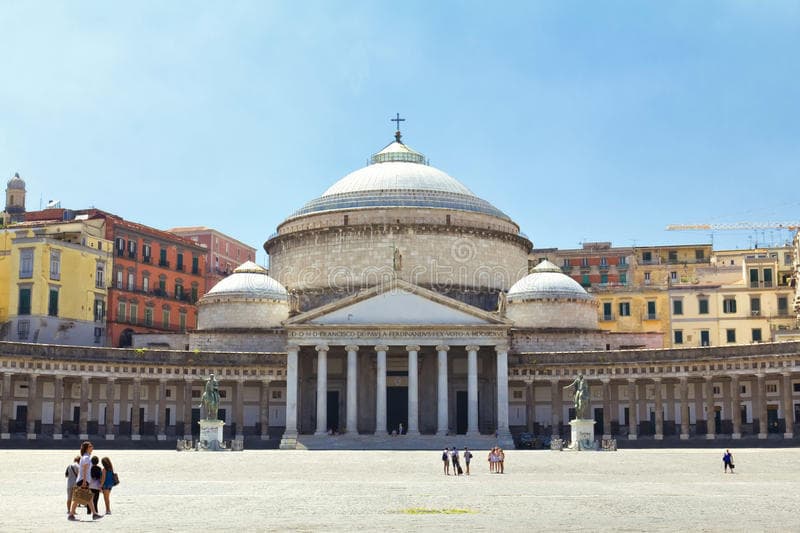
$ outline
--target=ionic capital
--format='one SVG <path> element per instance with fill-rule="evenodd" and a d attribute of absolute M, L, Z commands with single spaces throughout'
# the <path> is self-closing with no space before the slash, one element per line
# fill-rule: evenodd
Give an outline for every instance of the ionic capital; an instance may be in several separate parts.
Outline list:
<path fill-rule="evenodd" d="M 294 344 L 290 344 L 286 346 L 286 349 L 287 353 L 292 352 L 296 354 L 300 351 L 300 346 Z"/>
<path fill-rule="evenodd" d="M 450 350 L 450 346 L 442 344 L 440 345 L 438 345 L 434 348 L 438 351 L 436 352 L 447 352 Z"/>
<path fill-rule="evenodd" d="M 468 345 L 465 347 L 468 352 L 476 352 L 480 350 L 480 346 L 478 345 Z"/>
<path fill-rule="evenodd" d="M 329 349 L 328 345 L 321 344 L 314 347 L 317 352 L 325 352 L 329 351 Z"/>
<path fill-rule="evenodd" d="M 358 351 L 360 347 L 357 345 L 347 345 L 346 347 L 345 345 L 345 350 L 349 352 L 358 352 Z"/>
<path fill-rule="evenodd" d="M 405 347 L 406 351 L 411 352 L 419 352 L 421 348 L 417 345 L 409 345 Z"/>
<path fill-rule="evenodd" d="M 495 346 L 495 351 L 499 353 L 507 353 L 509 350 L 509 346 L 505 344 L 500 344 Z"/>
<path fill-rule="evenodd" d="M 374 349 L 375 349 L 376 352 L 385 352 L 389 350 L 389 346 L 381 344 L 382 345 L 376 345 Z"/>

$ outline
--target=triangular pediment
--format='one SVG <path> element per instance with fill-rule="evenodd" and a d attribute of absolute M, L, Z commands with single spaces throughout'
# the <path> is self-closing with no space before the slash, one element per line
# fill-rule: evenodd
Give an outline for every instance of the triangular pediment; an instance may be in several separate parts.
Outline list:
<path fill-rule="evenodd" d="M 371 288 L 357 294 L 293 317 L 286 321 L 285 325 L 410 325 L 487 326 L 510 325 L 508 321 L 490 313 L 437 293 L 401 280 L 395 280 L 388 284 Z"/>

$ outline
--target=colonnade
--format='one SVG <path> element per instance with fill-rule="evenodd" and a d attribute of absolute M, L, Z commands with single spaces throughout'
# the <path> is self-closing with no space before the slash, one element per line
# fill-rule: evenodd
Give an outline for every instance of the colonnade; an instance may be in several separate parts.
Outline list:
<path fill-rule="evenodd" d="M 346 421 L 343 433 L 357 433 L 358 405 L 358 353 L 365 348 L 354 344 L 344 346 L 347 353 L 346 390 Z M 450 345 L 440 344 L 435 346 L 437 357 L 437 412 L 436 435 L 445 435 L 449 432 L 448 357 Z M 291 437 L 298 434 L 298 375 L 301 345 L 288 345 L 287 350 L 287 395 L 286 434 Z M 419 353 L 422 348 L 418 345 L 407 345 L 404 349 L 407 354 L 408 384 L 408 417 L 406 431 L 407 435 L 419 435 Z M 375 419 L 376 435 L 387 434 L 387 353 L 391 347 L 379 343 L 370 349 L 376 354 L 376 394 Z M 324 435 L 328 433 L 327 406 L 328 376 L 328 353 L 331 347 L 325 343 L 314 346 L 317 360 L 316 422 L 315 435 Z M 501 435 L 510 434 L 508 423 L 508 347 L 504 345 L 495 345 L 497 372 L 496 396 L 497 408 L 497 433 Z M 478 418 L 478 353 L 482 346 L 471 344 L 464 347 L 467 353 L 467 436 L 479 435 Z"/>

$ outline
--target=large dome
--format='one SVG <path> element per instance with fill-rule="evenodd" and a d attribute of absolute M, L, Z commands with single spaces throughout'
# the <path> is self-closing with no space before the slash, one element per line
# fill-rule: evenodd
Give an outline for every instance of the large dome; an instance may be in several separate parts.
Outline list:
<path fill-rule="evenodd" d="M 271 299 L 285 302 L 288 298 L 287 291 L 281 284 L 269 276 L 264 268 L 248 260 L 234 270 L 232 274 L 219 282 L 202 297 L 206 300 L 215 297 L 226 296 L 244 298 Z"/>
<path fill-rule="evenodd" d="M 508 301 L 512 302 L 549 299 L 593 300 L 592 298 L 580 284 L 562 272 L 560 268 L 545 259 L 533 269 L 531 273 L 514 284 L 508 291 Z"/>
<path fill-rule="evenodd" d="M 429 165 L 425 157 L 402 143 L 397 139 L 372 156 L 370 165 L 350 173 L 325 191 L 322 196 L 308 203 L 289 218 L 315 213 L 343 209 L 382 207 L 427 207 L 462 210 L 483 213 L 510 220 L 508 216 L 488 202 L 478 197 L 459 181 L 440 170 Z"/>

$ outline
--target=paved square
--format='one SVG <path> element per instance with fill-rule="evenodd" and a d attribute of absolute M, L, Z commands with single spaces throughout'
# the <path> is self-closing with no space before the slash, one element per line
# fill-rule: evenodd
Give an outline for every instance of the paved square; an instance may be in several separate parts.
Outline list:
<path fill-rule="evenodd" d="M 799 531 L 800 449 L 733 450 L 738 473 L 731 475 L 722 474 L 721 450 L 624 450 L 613 452 L 508 451 L 505 475 L 489 474 L 483 451 L 475 454 L 472 477 L 444 477 L 439 452 L 337 451 L 257 451 L 208 453 L 155 451 L 109 451 L 122 482 L 112 493 L 112 515 L 101 520 L 103 530 L 119 531 L 392 530 L 612 530 Z M 0 499 L 0 531 L 51 531 L 97 529 L 89 523 L 70 524 L 66 519 L 64 470 L 76 451 L 1 451 L 0 472 L 3 490 Z M 428 513 L 419 510 L 437 511 L 465 510 L 462 514 Z M 106 456 L 100 445 L 95 454 Z"/>

